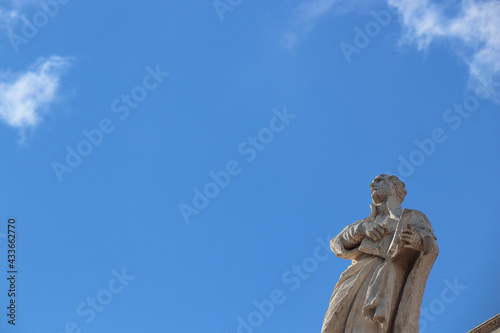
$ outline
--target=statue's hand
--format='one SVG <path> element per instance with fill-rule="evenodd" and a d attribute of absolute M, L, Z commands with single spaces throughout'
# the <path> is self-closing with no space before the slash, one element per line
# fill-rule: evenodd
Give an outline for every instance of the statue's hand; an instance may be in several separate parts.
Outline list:
<path fill-rule="evenodd" d="M 383 237 L 387 232 L 387 229 L 383 226 L 369 222 L 363 222 L 361 228 L 361 232 L 363 235 L 368 237 L 375 241 L 377 241 Z"/>
<path fill-rule="evenodd" d="M 413 249 L 414 250 L 421 250 L 422 248 L 422 240 L 419 234 L 413 230 L 411 229 L 406 229 L 402 231 L 401 236 L 401 240 L 405 243 L 404 247 Z"/>

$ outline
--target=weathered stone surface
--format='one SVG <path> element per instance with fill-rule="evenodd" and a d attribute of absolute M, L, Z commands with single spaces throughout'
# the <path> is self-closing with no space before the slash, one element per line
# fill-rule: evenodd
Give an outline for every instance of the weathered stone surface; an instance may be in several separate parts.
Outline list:
<path fill-rule="evenodd" d="M 500 314 L 498 314 L 487 321 L 468 332 L 469 333 L 500 333 Z"/>
<path fill-rule="evenodd" d="M 352 264 L 340 277 L 334 289 L 323 324 L 322 333 L 416 333 L 419 329 L 420 308 L 427 278 L 439 251 L 431 224 L 422 212 L 411 209 L 402 209 L 401 205 L 406 194 L 405 184 L 395 176 L 379 175 L 370 184 L 373 203 L 370 216 L 348 226 L 331 241 L 330 245 L 333 252 L 340 258 L 352 260 Z"/>

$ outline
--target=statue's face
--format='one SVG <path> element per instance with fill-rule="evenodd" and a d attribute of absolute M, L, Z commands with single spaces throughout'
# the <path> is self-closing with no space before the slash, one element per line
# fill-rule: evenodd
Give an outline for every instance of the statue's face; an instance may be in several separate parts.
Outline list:
<path fill-rule="evenodd" d="M 388 175 L 379 175 L 370 183 L 371 193 L 372 199 L 375 204 L 383 203 L 389 196 L 393 194 L 393 189 L 392 184 L 388 178 Z"/>

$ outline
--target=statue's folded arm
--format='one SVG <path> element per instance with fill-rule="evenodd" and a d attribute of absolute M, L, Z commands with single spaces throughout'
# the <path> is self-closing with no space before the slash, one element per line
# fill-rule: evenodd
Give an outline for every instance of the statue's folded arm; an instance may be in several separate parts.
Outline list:
<path fill-rule="evenodd" d="M 348 226 L 334 238 L 331 240 L 330 245 L 332 251 L 339 257 L 345 259 L 356 259 L 360 253 L 357 249 L 363 239 L 362 233 L 360 231 L 362 221 L 358 221 Z"/>

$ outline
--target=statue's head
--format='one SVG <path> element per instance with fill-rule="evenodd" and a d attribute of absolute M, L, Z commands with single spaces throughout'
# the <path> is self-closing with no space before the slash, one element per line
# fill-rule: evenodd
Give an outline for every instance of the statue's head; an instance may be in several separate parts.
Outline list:
<path fill-rule="evenodd" d="M 397 176 L 393 175 L 381 174 L 376 177 L 370 184 L 372 199 L 375 204 L 381 203 L 385 201 L 390 197 L 394 197 L 401 205 L 407 193 L 405 185 Z"/>

